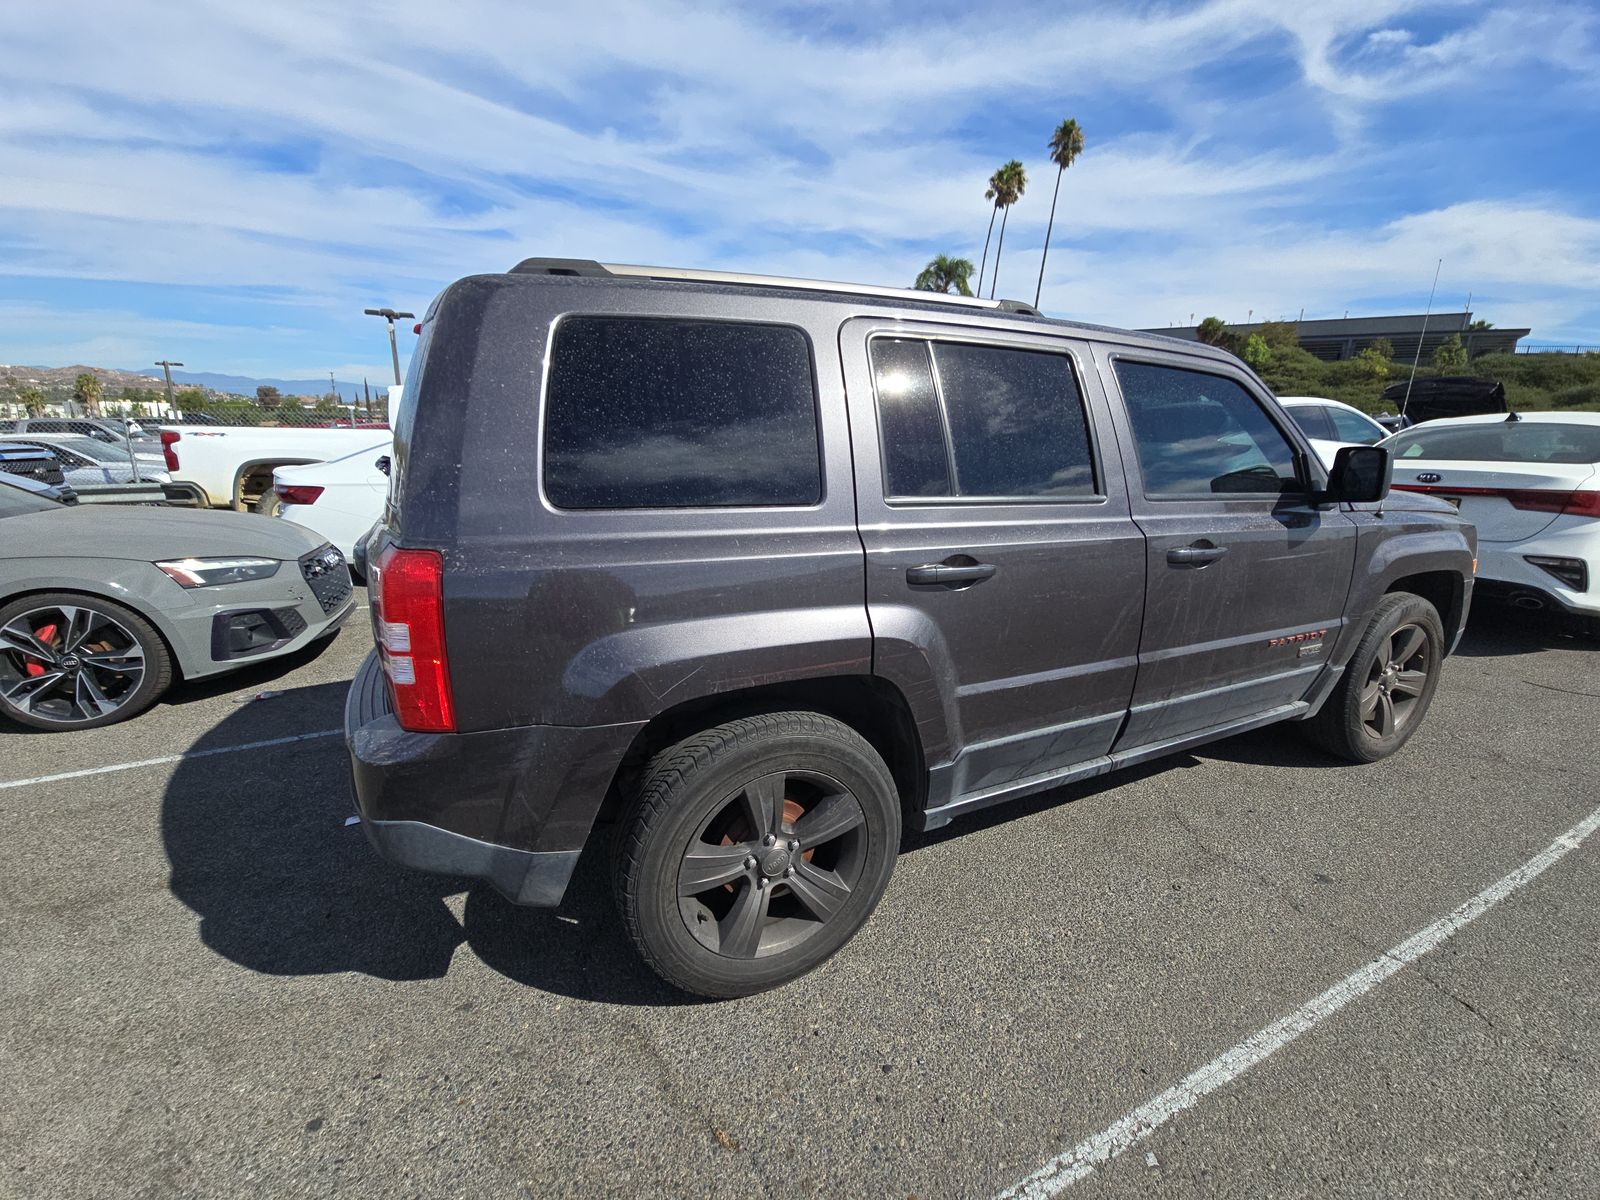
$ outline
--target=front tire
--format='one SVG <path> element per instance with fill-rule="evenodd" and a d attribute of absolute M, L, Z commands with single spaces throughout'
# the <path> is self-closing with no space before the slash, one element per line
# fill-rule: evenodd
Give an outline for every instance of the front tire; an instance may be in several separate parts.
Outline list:
<path fill-rule="evenodd" d="M 637 788 L 631 810 L 620 825 L 615 880 L 624 926 L 644 960 L 666 981 L 687 992 L 718 999 L 746 995 L 778 986 L 812 970 L 841 948 L 867 920 L 887 886 L 898 850 L 902 822 L 898 792 L 882 759 L 856 731 L 816 712 L 783 712 L 730 721 L 679 742 L 655 756 Z"/>
<path fill-rule="evenodd" d="M 1317 715 L 1304 725 L 1310 739 L 1329 753 L 1352 762 L 1371 763 L 1393 754 L 1410 739 L 1422 722 L 1436 690 L 1446 645 L 1440 616 L 1429 602 L 1411 593 L 1391 593 L 1378 606 L 1342 678 Z"/>
<path fill-rule="evenodd" d="M 150 708 L 172 682 L 172 658 L 158 632 L 138 613 L 106 599 L 71 593 L 26 596 L 0 608 L 0 713 L 21 725 L 51 731 L 90 729 L 126 720 Z"/>

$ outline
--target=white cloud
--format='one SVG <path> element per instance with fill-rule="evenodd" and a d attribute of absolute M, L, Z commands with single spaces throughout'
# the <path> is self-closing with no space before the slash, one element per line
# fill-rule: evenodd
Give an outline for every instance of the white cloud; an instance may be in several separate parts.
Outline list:
<path fill-rule="evenodd" d="M 1090 150 L 1066 176 L 1046 301 L 1101 319 L 1148 324 L 1199 309 L 1312 305 L 1416 291 L 1412 276 L 1443 252 L 1449 269 L 1516 302 L 1551 305 L 1596 267 L 1588 196 L 1438 196 L 1380 215 L 1323 214 L 1367 192 L 1383 156 L 1407 165 L 1406 148 L 1366 133 L 1366 117 L 1402 97 L 1436 93 L 1538 64 L 1539 76 L 1593 70 L 1595 21 L 1585 12 L 1557 6 L 1530 13 L 1433 0 L 1342 0 L 1300 10 L 1276 0 L 1216 0 L 1193 7 L 979 10 L 905 20 L 888 6 L 838 8 L 870 32 L 847 40 L 831 33 L 825 4 L 790 10 L 784 23 L 752 10 L 637 0 L 597 0 L 575 7 L 400 0 L 380 6 L 243 5 L 177 0 L 154 9 L 61 0 L 47 13 L 0 7 L 8 76 L 0 85 L 0 150 L 8 169 L 0 201 L 1 298 L 43 278 L 261 289 L 305 329 L 361 327 L 348 314 L 381 299 L 417 306 L 447 279 L 542 253 L 904 282 L 932 248 L 978 255 L 985 224 L 982 183 L 997 160 L 1018 153 L 1035 177 L 1006 234 L 1005 290 L 1030 297 L 1053 177 L 1038 135 L 974 138 L 974 127 L 1009 129 L 1018 109 L 1055 115 L 1120 102 L 1136 113 L 1117 133 L 1090 128 Z M 1287 62 L 1292 77 L 1239 105 L 1209 81 L 1222 68 L 1265 77 Z M 1296 134 L 1249 138 L 1287 109 L 1302 114 Z M 63 330 L 38 333 L 54 351 L 95 344 Z M 159 331 L 135 322 L 118 325 L 123 347 Z M 1443 11 L 1455 24 L 1444 36 L 1415 32 Z M 264 353 L 307 359 L 269 338 Z"/>

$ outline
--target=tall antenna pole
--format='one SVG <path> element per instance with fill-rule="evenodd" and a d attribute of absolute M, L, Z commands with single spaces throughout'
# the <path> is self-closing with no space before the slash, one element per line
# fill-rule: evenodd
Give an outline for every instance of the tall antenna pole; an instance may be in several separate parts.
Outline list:
<path fill-rule="evenodd" d="M 1429 319 L 1431 315 L 1431 309 L 1442 264 L 1442 256 L 1436 265 L 1436 271 L 1421 332 L 1419 336 L 1418 344 L 1401 409 L 1400 416 L 1405 416 L 1417 369 Z"/>

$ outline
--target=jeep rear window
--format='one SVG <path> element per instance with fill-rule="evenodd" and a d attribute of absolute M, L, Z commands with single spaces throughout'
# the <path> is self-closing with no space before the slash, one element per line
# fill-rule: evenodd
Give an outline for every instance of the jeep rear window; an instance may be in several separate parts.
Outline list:
<path fill-rule="evenodd" d="M 563 318 L 554 334 L 545 402 L 544 490 L 551 503 L 563 508 L 582 509 L 812 505 L 822 493 L 816 394 L 809 340 L 794 327 L 733 322 L 597 316 Z"/>
<path fill-rule="evenodd" d="M 875 338 L 871 350 L 883 448 L 886 495 L 896 498 L 1078 499 L 1098 496 L 1085 410 L 1069 358 L 1061 353 L 916 339 Z"/>

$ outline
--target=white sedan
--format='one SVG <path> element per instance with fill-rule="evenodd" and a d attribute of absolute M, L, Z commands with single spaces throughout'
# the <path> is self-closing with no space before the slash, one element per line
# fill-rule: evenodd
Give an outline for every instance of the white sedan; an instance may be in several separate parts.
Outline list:
<path fill-rule="evenodd" d="M 381 516 L 388 488 L 388 477 L 378 464 L 392 453 L 392 440 L 383 440 L 367 448 L 326 462 L 276 468 L 273 473 L 273 490 L 279 505 L 276 515 L 317 532 L 342 551 L 347 561 L 354 561 L 354 545 Z"/>
<path fill-rule="evenodd" d="M 1389 435 L 1388 431 L 1371 417 L 1350 405 L 1329 398 L 1302 396 L 1279 397 L 1280 404 L 1311 442 L 1325 466 L 1331 467 L 1338 450 L 1349 445 L 1374 445 Z"/>
<path fill-rule="evenodd" d="M 1555 610 L 1600 619 L 1600 413 L 1547 411 L 1475 416 L 1429 421 L 1394 435 L 1382 443 L 1393 455 L 1393 488 L 1435 494 L 1456 505 L 1477 527 L 1479 539 L 1478 591 L 1503 596 L 1522 608 Z"/>

